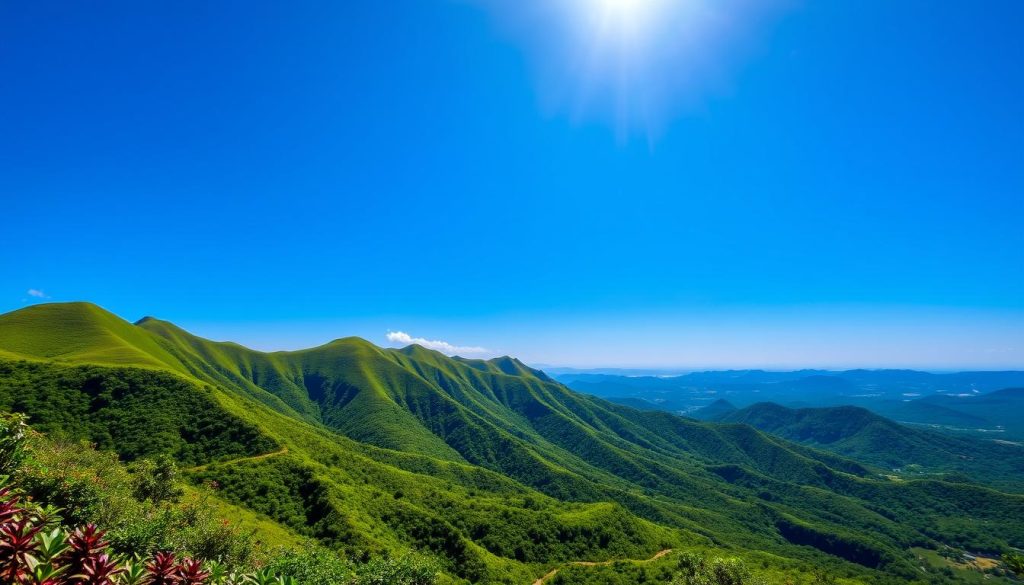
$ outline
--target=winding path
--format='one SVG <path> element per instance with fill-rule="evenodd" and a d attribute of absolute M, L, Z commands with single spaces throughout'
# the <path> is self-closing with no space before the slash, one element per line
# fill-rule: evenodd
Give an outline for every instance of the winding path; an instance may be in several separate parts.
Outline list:
<path fill-rule="evenodd" d="M 221 464 L 225 465 L 249 461 L 256 461 L 272 457 L 283 455 L 288 453 L 288 448 L 285 446 L 279 450 L 254 456 L 250 456 L 224 461 L 218 461 L 190 468 L 186 471 L 193 472 L 199 472 L 203 471 L 213 464 Z"/>
<path fill-rule="evenodd" d="M 617 562 L 624 561 L 638 563 L 645 563 L 653 561 L 663 557 L 672 552 L 673 549 L 663 549 L 650 558 L 641 560 L 625 559 L 614 559 L 596 562 L 590 561 L 576 561 L 567 563 L 561 567 L 555 568 L 533 582 L 533 585 L 542 585 L 557 574 L 562 567 L 567 566 L 606 566 Z"/>

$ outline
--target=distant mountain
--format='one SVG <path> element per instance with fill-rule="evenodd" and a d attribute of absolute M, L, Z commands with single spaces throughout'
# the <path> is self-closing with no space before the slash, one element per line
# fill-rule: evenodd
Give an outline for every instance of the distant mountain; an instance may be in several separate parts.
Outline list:
<path fill-rule="evenodd" d="M 733 404 L 728 401 L 723 399 L 719 399 L 707 406 L 689 413 L 690 417 L 700 420 L 713 421 L 723 420 L 728 416 L 736 412 L 737 408 Z"/>
<path fill-rule="evenodd" d="M 883 401 L 869 406 L 876 412 L 903 423 L 953 434 L 1020 442 L 1024 442 L 1024 388 L 1008 388 L 986 393 L 975 392 L 951 394 L 936 394 L 903 401 Z"/>
<path fill-rule="evenodd" d="M 969 393 L 953 395 L 944 394 L 931 396 L 920 399 L 920 403 L 948 409 L 965 415 L 992 422 L 1006 430 L 1008 435 L 1019 437 L 1024 437 L 1024 387 L 1019 388 L 1010 388 L 978 395 Z"/>
<path fill-rule="evenodd" d="M 763 431 L 810 446 L 824 449 L 885 468 L 918 474 L 938 474 L 955 472 L 1005 488 L 1024 492 L 1024 446 L 1001 443 L 991 440 L 952 436 L 902 425 L 861 408 L 851 406 L 819 408 L 792 409 L 771 403 L 760 403 L 740 410 L 724 411 L 712 420 L 748 424 Z"/>
<path fill-rule="evenodd" d="M 627 376 L 581 373 L 558 375 L 557 379 L 578 391 L 622 402 L 626 399 L 643 401 L 635 404 L 690 415 L 720 398 L 742 407 L 762 402 L 774 402 L 788 407 L 859 406 L 898 421 L 926 425 L 948 432 L 998 436 L 1009 440 L 1024 440 L 1024 410 L 1018 397 L 1011 393 L 1002 399 L 1002 408 L 976 399 L 986 393 L 1013 387 L 1024 387 L 1024 372 L 967 372 L 939 374 L 909 370 L 858 370 L 840 371 L 804 370 L 789 372 L 768 372 L 759 370 L 697 372 L 671 377 Z"/>
<path fill-rule="evenodd" d="M 766 434 L 748 425 L 704 423 L 663 412 L 637 410 L 576 392 L 511 357 L 483 360 L 451 358 L 419 346 L 385 350 L 359 338 L 345 338 L 303 351 L 263 353 L 232 343 L 204 340 L 160 319 L 146 318 L 132 324 L 92 304 L 42 304 L 0 316 L 0 409 L 26 412 L 34 425 L 58 436 L 91 441 L 128 459 L 167 452 L 196 467 L 189 475 L 196 482 L 217 481 L 220 497 L 264 515 L 293 530 L 354 554 L 422 549 L 442 556 L 449 576 L 472 582 L 532 582 L 553 564 L 567 561 L 649 557 L 665 548 L 696 545 L 759 551 L 784 566 L 831 567 L 862 583 L 915 579 L 921 571 L 906 551 L 911 546 L 948 545 L 995 553 L 1024 540 L 1024 497 L 968 483 L 892 480 L 851 459 Z"/>

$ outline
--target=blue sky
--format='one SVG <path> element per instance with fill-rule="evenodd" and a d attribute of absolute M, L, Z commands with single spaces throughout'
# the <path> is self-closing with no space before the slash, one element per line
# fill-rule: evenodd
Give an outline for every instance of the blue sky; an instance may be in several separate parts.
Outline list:
<path fill-rule="evenodd" d="M 203 2 L 5 3 L 0 6 L 0 200 L 0 311 L 38 301 L 90 300 L 132 320 L 147 314 L 169 319 L 205 336 L 271 349 L 306 347 L 351 334 L 389 345 L 388 331 L 557 365 L 700 367 L 874 366 L 1024 368 L 1024 44 L 1021 2 L 779 2 L 679 0 L 560 0 L 417 2 Z"/>

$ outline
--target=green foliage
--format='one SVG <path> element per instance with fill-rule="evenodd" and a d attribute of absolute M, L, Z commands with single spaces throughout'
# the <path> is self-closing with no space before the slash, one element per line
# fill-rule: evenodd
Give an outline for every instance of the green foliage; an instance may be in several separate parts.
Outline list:
<path fill-rule="evenodd" d="M 436 582 L 440 569 L 437 563 L 428 558 L 414 555 L 407 555 L 399 558 L 384 558 L 372 560 L 360 570 L 353 585 L 430 585 Z"/>
<path fill-rule="evenodd" d="M 349 582 L 355 577 L 354 563 L 342 559 L 337 555 L 324 549 L 315 547 L 301 550 L 285 550 L 280 552 L 267 564 L 266 569 L 272 573 L 290 576 L 294 578 L 304 585 L 332 585 Z"/>
<path fill-rule="evenodd" d="M 188 558 L 175 558 L 174 553 L 156 552 L 147 561 L 131 560 L 127 557 L 110 556 L 110 546 L 104 532 L 92 524 L 69 531 L 57 526 L 48 530 L 46 520 L 36 513 L 31 503 L 25 504 L 8 488 L 0 489 L 0 579 L 10 585 L 212 585 L 249 583 L 255 585 L 298 585 L 297 581 L 287 576 L 272 574 L 268 568 L 249 575 L 231 574 L 220 562 L 206 563 Z"/>
<path fill-rule="evenodd" d="M 209 576 L 191 582 L 206 585 L 300 585 L 361 585 L 366 584 L 433 585 L 440 570 L 437 563 L 421 555 L 405 555 L 395 558 L 381 557 L 361 566 L 344 559 L 327 549 L 311 543 L 301 549 L 264 550 L 259 547 L 252 532 L 242 532 L 228 522 L 210 514 L 211 494 L 202 491 L 198 497 L 184 498 L 181 486 L 175 483 L 176 465 L 167 457 L 157 461 L 139 460 L 125 467 L 113 454 L 98 452 L 87 446 L 52 441 L 19 427 L 21 417 L 1 415 L 0 441 L 8 439 L 24 456 L 20 465 L 13 466 L 13 482 L 29 503 L 33 525 L 39 527 L 30 539 L 31 554 L 38 562 L 33 568 L 26 564 L 22 569 L 35 571 L 39 583 L 65 584 L 56 576 L 68 572 L 63 564 L 73 540 L 67 527 L 101 522 L 110 529 L 102 532 L 102 543 L 123 560 L 112 559 L 117 584 L 150 583 L 152 561 L 128 560 L 134 558 L 151 558 L 160 551 L 172 551 L 180 558 L 167 566 L 183 575 L 190 558 L 205 563 L 194 571 Z M 60 516 L 53 506 L 60 505 Z"/>
<path fill-rule="evenodd" d="M 662 560 L 621 561 L 597 564 L 576 564 L 561 568 L 550 580 L 550 585 L 586 584 L 591 585 L 629 585 L 646 584 L 687 585 L 773 585 L 785 583 L 811 585 L 807 580 L 787 578 L 783 581 L 770 579 L 754 573 L 743 559 L 730 556 L 724 557 L 703 552 L 686 551 L 677 553 Z"/>
<path fill-rule="evenodd" d="M 17 414 L 9 415 L 0 412 L 0 477 L 8 476 L 19 467 L 24 457 L 24 447 L 27 428 L 24 415 Z"/>
<path fill-rule="evenodd" d="M 132 465 L 130 469 L 136 477 L 135 497 L 140 500 L 148 500 L 155 504 L 167 501 L 174 501 L 181 496 L 182 492 L 177 486 L 178 476 L 177 463 L 164 453 L 152 460 L 148 459 L 139 460 Z"/>
<path fill-rule="evenodd" d="M 257 554 L 254 536 L 223 522 L 209 513 L 203 496 L 171 505 L 165 499 L 159 505 L 148 498 L 139 500 L 140 485 L 154 483 L 146 470 L 159 469 L 157 464 L 134 465 L 130 469 L 121 464 L 113 454 L 98 452 L 86 446 L 52 441 L 40 436 L 28 436 L 27 441 L 27 458 L 11 477 L 22 492 L 36 502 L 59 508 L 62 522 L 68 526 L 95 524 L 105 527 L 113 549 L 120 553 L 145 555 L 160 550 L 173 550 L 204 559 L 222 559 L 240 565 L 247 565 L 256 561 Z M 178 486 L 169 485 L 164 491 L 180 494 Z"/>
<path fill-rule="evenodd" d="M 980 551 L 1001 551 L 1023 540 L 1024 498 L 981 487 L 969 481 L 898 481 L 883 477 L 861 463 L 762 433 L 747 425 L 702 423 L 660 412 L 642 412 L 576 393 L 512 359 L 456 360 L 417 346 L 391 351 L 351 337 L 304 351 L 261 353 L 233 344 L 206 341 L 154 318 L 132 325 L 94 307 L 73 305 L 0 315 L 0 352 L 36 362 L 0 362 L 0 406 L 31 414 L 31 423 L 63 439 L 86 440 L 117 451 L 125 460 L 153 459 L 97 480 L 102 490 L 72 476 L 66 486 L 47 465 L 33 465 L 26 485 L 71 505 L 69 515 L 110 517 L 111 534 L 139 548 L 184 537 L 182 505 L 158 485 L 156 455 L 171 455 L 195 486 L 216 485 L 215 497 L 245 508 L 263 521 L 299 532 L 363 562 L 385 563 L 410 549 L 436 555 L 447 576 L 477 582 L 527 583 L 555 563 L 648 557 L 656 551 L 681 545 L 717 545 L 733 551 L 763 551 L 772 567 L 825 569 L 849 579 L 878 583 L 913 581 L 921 570 L 906 552 L 911 546 L 953 545 Z M 637 579 L 662 578 L 663 564 L 626 565 Z M 120 498 L 143 515 L 113 513 L 108 502 Z"/>
<path fill-rule="evenodd" d="M 754 577 L 743 561 L 737 558 L 718 558 L 708 559 L 702 556 L 685 553 L 679 556 L 678 564 L 679 570 L 672 580 L 672 585 L 761 585 L 765 582 Z"/>
<path fill-rule="evenodd" d="M 101 449 L 113 450 L 127 460 L 166 454 L 186 465 L 195 465 L 219 459 L 256 454 L 275 449 L 277 445 L 256 428 L 225 412 L 210 391 L 173 374 L 137 369 L 116 369 L 92 366 L 61 366 L 45 363 L 0 361 L 0 410 L 27 414 L 34 428 L 58 438 L 89 441 Z"/>
<path fill-rule="evenodd" d="M 1020 492 L 1024 489 L 1024 451 L 1019 446 L 966 437 L 952 436 L 902 425 L 864 409 L 850 406 L 819 408 L 790 409 L 773 403 L 759 403 L 746 408 L 722 413 L 717 420 L 749 424 L 763 431 L 810 446 L 824 449 L 897 472 L 905 476 L 938 478 L 947 481 L 957 479 L 968 482 L 983 481 L 995 486 Z"/>
<path fill-rule="evenodd" d="M 1019 576 L 1024 577 L 1024 555 L 1019 553 L 1011 552 L 1002 554 L 1002 561 L 1012 572 Z"/>
<path fill-rule="evenodd" d="M 328 544 L 337 544 L 342 535 L 340 526 L 332 515 L 333 510 L 326 487 L 316 479 L 310 469 L 293 459 L 284 456 L 253 462 L 247 465 L 231 464 L 221 466 L 213 465 L 195 475 L 197 480 L 216 483 L 219 493 L 229 500 L 243 503 L 249 508 L 266 515 L 298 532 L 315 537 Z M 356 538 L 355 534 L 349 534 L 349 538 Z"/>

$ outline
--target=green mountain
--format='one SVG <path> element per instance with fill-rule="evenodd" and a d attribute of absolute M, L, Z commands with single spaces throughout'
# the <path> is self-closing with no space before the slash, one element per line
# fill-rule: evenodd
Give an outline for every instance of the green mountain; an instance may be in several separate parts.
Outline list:
<path fill-rule="evenodd" d="M 707 420 L 748 424 L 760 430 L 806 445 L 824 449 L 887 469 L 893 469 L 920 474 L 946 474 L 953 472 L 1017 492 L 1024 491 L 1024 447 L 1009 443 L 943 434 L 902 425 L 862 408 L 852 406 L 819 408 L 792 409 L 771 403 L 760 403 L 740 410 L 722 411 Z"/>
<path fill-rule="evenodd" d="M 699 422 L 663 412 L 642 411 L 577 393 L 513 358 L 478 360 L 451 358 L 418 346 L 388 350 L 356 338 L 344 338 L 309 350 L 266 353 L 194 336 L 172 324 L 148 317 L 133 325 L 91 304 L 42 304 L 0 316 L 0 409 L 26 412 L 37 429 L 113 449 L 126 459 L 168 452 L 192 467 L 194 482 L 217 481 L 222 498 L 360 558 L 414 548 L 440 555 L 452 580 L 526 583 L 564 562 L 650 557 L 664 548 L 703 546 L 761 555 L 767 567 L 828 567 L 860 583 L 906 582 L 922 575 L 911 548 L 951 546 L 995 554 L 1024 541 L 1024 497 L 968 483 L 898 477 L 843 457 L 762 433 L 748 425 Z"/>
<path fill-rule="evenodd" d="M 720 399 L 713 402 L 707 406 L 692 412 L 688 413 L 688 416 L 700 420 L 710 421 L 721 420 L 736 412 L 737 408 L 731 403 L 724 399 Z"/>

